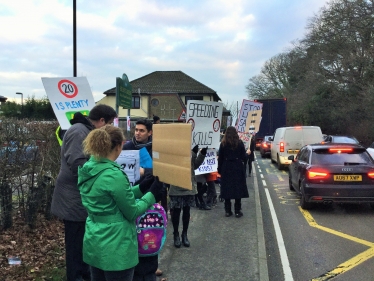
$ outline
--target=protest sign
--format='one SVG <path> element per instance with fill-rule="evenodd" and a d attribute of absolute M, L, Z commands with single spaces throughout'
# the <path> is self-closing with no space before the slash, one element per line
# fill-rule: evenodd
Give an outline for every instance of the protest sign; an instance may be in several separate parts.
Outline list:
<path fill-rule="evenodd" d="M 207 152 L 206 156 L 203 163 L 195 170 L 195 175 L 205 174 L 207 173 L 216 172 L 217 170 L 218 165 L 217 158 L 216 150 L 214 149 L 208 149 Z"/>
<path fill-rule="evenodd" d="M 199 100 L 189 100 L 187 103 L 186 122 L 192 124 L 191 147 L 192 149 L 196 144 L 200 147 L 218 148 L 220 140 L 220 132 L 221 122 L 223 107 L 223 103 L 213 102 L 207 102 Z"/>
<path fill-rule="evenodd" d="M 238 132 L 246 132 L 247 124 L 248 111 L 262 110 L 262 103 L 260 103 L 252 101 L 247 100 L 243 100 L 241 109 L 238 117 L 238 121 L 236 125 L 236 128 Z"/>
<path fill-rule="evenodd" d="M 62 130 L 67 130 L 71 125 L 69 121 L 71 120 L 76 112 L 80 112 L 86 116 L 90 113 L 89 112 L 95 105 L 94 99 L 92 94 L 91 89 L 86 77 L 55 78 L 48 78 L 42 77 L 42 81 L 49 100 L 60 125 Z"/>
<path fill-rule="evenodd" d="M 262 110 L 256 110 L 254 111 L 249 111 L 248 114 L 246 122 L 246 128 L 245 132 L 253 133 L 259 131 L 261 119 L 262 119 L 261 114 L 262 116 Z"/>
<path fill-rule="evenodd" d="M 121 166 L 121 170 L 126 173 L 129 179 L 131 185 L 135 185 L 134 184 L 140 177 L 140 161 L 139 150 L 122 150 L 120 155 L 119 156 L 115 161 L 117 163 Z"/>
<path fill-rule="evenodd" d="M 238 131 L 239 139 L 243 141 L 245 148 L 248 148 L 250 143 L 251 135 L 249 132 L 243 132 L 245 133 L 239 132 Z"/>
<path fill-rule="evenodd" d="M 192 190 L 191 173 L 191 134 L 192 124 L 181 123 L 179 124 L 159 124 L 153 127 L 152 150 L 153 148 L 153 175 L 158 176 L 161 182 L 163 182 L 187 189 Z"/>

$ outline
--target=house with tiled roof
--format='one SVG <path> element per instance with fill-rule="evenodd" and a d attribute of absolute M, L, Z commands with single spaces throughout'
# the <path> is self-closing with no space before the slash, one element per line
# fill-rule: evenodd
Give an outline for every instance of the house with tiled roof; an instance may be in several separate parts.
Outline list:
<path fill-rule="evenodd" d="M 214 90 L 189 76 L 181 71 L 156 71 L 134 80 L 130 82 L 132 89 L 132 106 L 130 110 L 130 120 L 136 120 L 141 117 L 152 119 L 153 115 L 159 116 L 162 122 L 185 122 L 186 105 L 188 100 L 198 100 L 219 102 L 221 99 Z M 97 103 L 101 103 L 109 105 L 115 108 L 116 96 L 116 88 L 114 87 L 104 92 L 105 97 Z M 125 121 L 128 113 L 128 109 L 124 109 L 120 107 L 118 114 L 121 120 Z M 230 111 L 224 110 L 224 115 L 229 115 Z"/>

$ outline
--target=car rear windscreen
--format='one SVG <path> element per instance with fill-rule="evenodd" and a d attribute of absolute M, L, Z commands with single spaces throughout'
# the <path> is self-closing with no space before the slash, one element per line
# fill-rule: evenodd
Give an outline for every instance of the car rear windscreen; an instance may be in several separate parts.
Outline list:
<path fill-rule="evenodd" d="M 323 150 L 321 151 L 313 151 L 311 160 L 311 164 L 316 165 L 352 165 L 373 164 L 372 160 L 367 152 L 362 150 L 358 151 L 354 151 L 353 153 L 331 153 L 327 150 Z"/>

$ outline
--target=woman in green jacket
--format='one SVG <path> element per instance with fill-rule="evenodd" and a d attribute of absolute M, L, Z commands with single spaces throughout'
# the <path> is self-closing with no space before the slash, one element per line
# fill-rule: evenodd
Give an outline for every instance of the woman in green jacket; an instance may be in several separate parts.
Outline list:
<path fill-rule="evenodd" d="M 138 248 L 135 221 L 138 216 L 142 214 L 154 203 L 160 200 L 163 186 L 159 181 L 157 177 L 149 176 L 138 185 L 131 187 L 126 174 L 122 172 L 120 166 L 115 162 L 122 150 L 122 146 L 125 139 L 121 129 L 107 124 L 102 128 L 91 131 L 83 142 L 84 152 L 92 156 L 78 171 L 78 185 L 82 199 L 82 202 L 88 213 L 83 244 L 83 260 L 91 266 L 91 281 L 106 280 L 115 280 L 132 281 L 134 269 L 138 262 Z"/>

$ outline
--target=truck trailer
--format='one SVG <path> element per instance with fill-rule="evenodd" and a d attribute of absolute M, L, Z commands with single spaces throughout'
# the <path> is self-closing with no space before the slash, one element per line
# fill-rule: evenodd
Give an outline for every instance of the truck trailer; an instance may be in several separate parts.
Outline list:
<path fill-rule="evenodd" d="M 287 98 L 276 98 L 272 99 L 258 99 L 253 101 L 263 103 L 262 110 L 262 118 L 260 124 L 259 131 L 255 135 L 256 149 L 259 149 L 263 140 L 265 136 L 272 136 L 277 128 L 287 126 L 287 117 L 286 119 L 287 112 L 286 107 L 287 109 Z"/>

